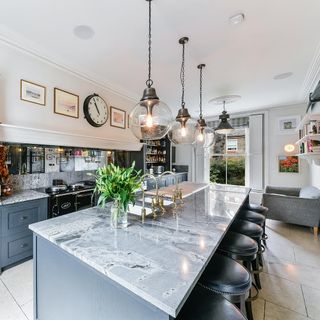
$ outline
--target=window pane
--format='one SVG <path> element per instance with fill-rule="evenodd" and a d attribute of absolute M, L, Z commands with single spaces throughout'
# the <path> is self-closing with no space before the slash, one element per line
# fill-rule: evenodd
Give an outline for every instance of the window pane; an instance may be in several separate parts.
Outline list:
<path fill-rule="evenodd" d="M 223 156 L 215 156 L 211 158 L 210 169 L 210 181 L 213 182 L 222 184 L 226 184 L 226 158 Z"/>
<path fill-rule="evenodd" d="M 245 184 L 245 159 L 244 155 L 239 157 L 228 157 L 226 158 L 227 168 L 227 184 L 238 185 L 240 185 L 244 186 Z"/>

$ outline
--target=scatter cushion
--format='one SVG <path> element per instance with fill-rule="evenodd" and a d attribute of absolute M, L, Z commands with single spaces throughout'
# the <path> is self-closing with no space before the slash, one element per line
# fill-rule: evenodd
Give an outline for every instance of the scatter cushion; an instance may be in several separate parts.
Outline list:
<path fill-rule="evenodd" d="M 320 189 L 317 188 L 312 186 L 309 186 L 301 188 L 299 196 L 301 198 L 319 199 L 320 197 Z"/>

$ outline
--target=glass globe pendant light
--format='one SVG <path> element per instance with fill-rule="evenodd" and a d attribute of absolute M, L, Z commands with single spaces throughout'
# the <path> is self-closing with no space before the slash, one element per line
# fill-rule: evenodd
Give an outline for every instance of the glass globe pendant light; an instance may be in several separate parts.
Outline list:
<path fill-rule="evenodd" d="M 185 102 L 184 98 L 185 90 L 185 45 L 189 39 L 188 37 L 184 37 L 178 40 L 181 45 L 182 43 L 182 61 L 180 75 L 181 85 L 182 87 L 181 106 L 174 122 L 171 126 L 171 128 L 168 133 L 168 137 L 172 143 L 177 145 L 182 144 L 194 144 L 195 140 L 196 122 L 190 115 L 187 108 L 185 108 Z"/>
<path fill-rule="evenodd" d="M 148 78 L 146 82 L 147 88 L 144 89 L 142 97 L 131 112 L 129 118 L 131 132 L 140 140 L 157 140 L 163 138 L 168 133 L 172 119 L 172 113 L 169 107 L 164 102 L 160 101 L 155 89 L 152 87 L 153 81 L 151 78 L 151 0 L 147 0 L 149 5 L 148 51 Z"/>
<path fill-rule="evenodd" d="M 203 118 L 202 107 L 202 93 L 203 73 L 203 69 L 205 66 L 205 64 L 200 64 L 196 67 L 200 70 L 200 113 L 196 129 L 196 132 L 195 143 L 197 147 L 209 148 L 213 145 L 214 141 L 214 130 L 207 126 L 205 119 Z"/>

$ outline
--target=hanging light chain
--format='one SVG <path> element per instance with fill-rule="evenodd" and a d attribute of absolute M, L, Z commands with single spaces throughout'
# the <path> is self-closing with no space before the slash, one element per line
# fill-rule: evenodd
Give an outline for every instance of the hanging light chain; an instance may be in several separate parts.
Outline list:
<path fill-rule="evenodd" d="M 203 65 L 200 65 L 199 70 L 200 68 L 200 120 L 203 116 L 202 109 L 202 93 L 203 87 L 202 89 L 203 85 Z"/>
<path fill-rule="evenodd" d="M 180 79 L 182 88 L 181 105 L 183 109 L 185 106 L 185 42 L 183 42 L 182 45 L 183 46 L 182 53 L 182 61 L 180 75 Z"/>
<path fill-rule="evenodd" d="M 151 64 L 152 66 L 151 59 L 151 47 L 152 41 L 151 24 L 151 1 L 153 0 L 147 0 L 149 3 L 149 16 L 148 33 L 148 79 L 146 82 L 147 87 L 149 88 L 153 85 L 153 81 L 151 78 Z"/>

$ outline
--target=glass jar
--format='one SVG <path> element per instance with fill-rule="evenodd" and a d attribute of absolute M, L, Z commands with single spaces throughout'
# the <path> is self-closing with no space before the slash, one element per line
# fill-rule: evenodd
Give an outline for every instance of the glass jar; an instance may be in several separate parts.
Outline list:
<path fill-rule="evenodd" d="M 128 225 L 128 214 L 127 210 L 124 209 L 122 204 L 119 201 L 115 200 L 111 206 L 111 213 L 110 220 L 110 224 L 112 228 L 126 228 Z"/>

